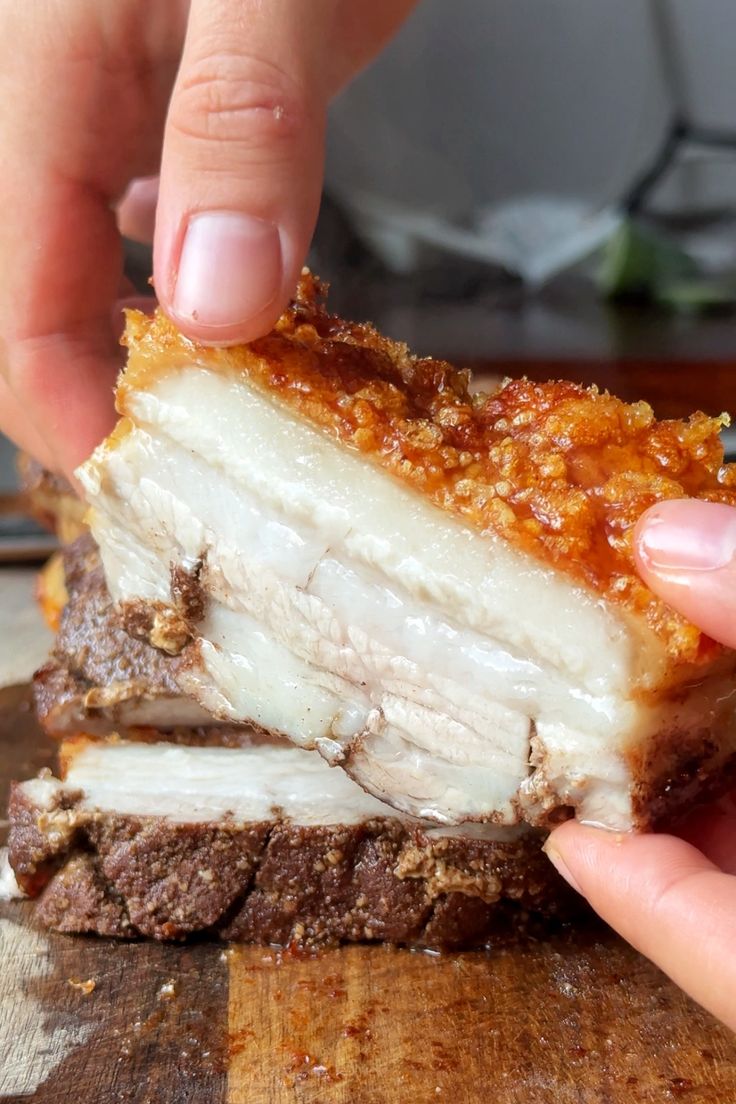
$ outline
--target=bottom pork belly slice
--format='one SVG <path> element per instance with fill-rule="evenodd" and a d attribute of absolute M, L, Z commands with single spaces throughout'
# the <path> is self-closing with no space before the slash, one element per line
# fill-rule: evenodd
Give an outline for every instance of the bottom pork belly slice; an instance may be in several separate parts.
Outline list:
<path fill-rule="evenodd" d="M 181 657 L 177 683 L 215 715 L 277 731 L 343 767 L 365 789 L 406 813 L 450 824 L 473 819 L 504 824 L 549 822 L 573 809 L 582 819 L 618 829 L 644 826 L 703 782 L 723 773 L 736 752 L 732 653 L 718 652 L 644 593 L 622 548 L 633 518 L 613 501 L 631 482 L 633 461 L 648 469 L 638 506 L 683 487 L 667 471 L 695 471 L 693 489 L 728 497 L 713 467 L 713 424 L 657 430 L 638 409 L 565 385 L 555 434 L 596 435 L 595 418 L 605 419 L 612 443 L 548 460 L 599 482 L 592 490 L 563 482 L 562 499 L 598 518 L 588 536 L 596 561 L 586 575 L 584 540 L 552 565 L 556 526 L 537 509 L 539 556 L 529 550 L 528 528 L 510 540 L 461 517 L 462 479 L 447 493 L 451 509 L 409 483 L 419 464 L 393 460 L 389 443 L 379 455 L 363 453 L 359 428 L 345 447 L 340 410 L 359 420 L 355 387 L 370 397 L 392 371 L 381 412 L 406 399 L 409 365 L 380 363 L 356 381 L 339 375 L 341 359 L 358 356 L 353 338 L 318 339 L 309 327 L 272 338 L 278 348 L 206 351 L 187 343 L 163 320 L 136 319 L 129 336 L 130 362 L 117 395 L 123 422 L 80 472 L 110 589 L 130 631 Z M 497 425 L 525 424 L 536 416 L 529 403 L 553 405 L 558 385 L 540 386 L 538 395 L 512 394 Z M 397 422 L 405 441 L 441 433 L 438 419 Z M 460 386 L 435 366 L 417 388 Z M 488 517 L 516 516 L 498 496 L 511 490 L 499 482 Z M 465 396 L 446 417 L 472 419 L 479 403 Z M 524 445 L 530 458 L 550 445 L 550 425 L 545 439 Z M 690 458 L 683 443 L 689 433 L 700 436 Z M 285 402 L 278 382 L 288 377 L 293 395 Z M 471 484 L 474 465 L 460 455 Z M 604 475 L 609 467 L 618 478 L 614 488 Z"/>
<path fill-rule="evenodd" d="M 254 739 L 252 746 L 235 749 L 156 744 L 93 742 L 79 737 L 62 745 L 63 782 L 46 776 L 13 786 L 10 808 L 9 858 L 20 888 L 39 899 L 38 912 L 45 925 L 64 931 L 174 939 L 205 931 L 231 940 L 310 945 L 328 942 L 375 940 L 437 946 L 476 946 L 487 942 L 502 922 L 521 909 L 553 914 L 570 908 L 570 896 L 540 851 L 539 833 L 528 829 L 470 825 L 463 831 L 428 826 L 398 815 L 316 756 L 288 744 Z"/>

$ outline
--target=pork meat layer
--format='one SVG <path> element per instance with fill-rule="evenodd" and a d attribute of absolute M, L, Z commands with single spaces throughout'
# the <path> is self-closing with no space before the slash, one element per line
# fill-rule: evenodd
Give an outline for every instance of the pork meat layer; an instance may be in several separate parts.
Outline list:
<path fill-rule="evenodd" d="M 129 632 L 180 658 L 176 682 L 208 711 L 227 721 L 252 721 L 322 755 L 396 810 L 441 823 L 547 824 L 573 810 L 582 819 L 620 830 L 644 826 L 731 770 L 736 752 L 733 653 L 718 648 L 660 602 L 636 577 L 631 544 L 633 525 L 644 509 L 662 498 L 692 495 L 734 504 L 734 469 L 723 466 L 718 421 L 696 414 L 687 422 L 656 422 L 650 409 L 568 383 L 511 382 L 490 396 L 470 393 L 466 376 L 437 361 L 416 359 L 366 326 L 346 324 L 324 312 L 313 279 L 305 277 L 298 298 L 271 335 L 244 348 L 205 350 L 181 336 L 164 317 L 128 316 L 129 363 L 118 388 L 119 427 L 80 471 L 109 586 Z"/>

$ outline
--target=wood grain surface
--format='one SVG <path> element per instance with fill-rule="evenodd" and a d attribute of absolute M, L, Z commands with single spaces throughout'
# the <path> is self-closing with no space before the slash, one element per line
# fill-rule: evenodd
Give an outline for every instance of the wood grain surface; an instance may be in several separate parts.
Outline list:
<path fill-rule="evenodd" d="M 658 971 L 592 919 L 576 931 L 506 942 L 488 953 L 437 956 L 379 947 L 350 947 L 305 958 L 262 947 L 229 948 L 204 942 L 180 946 L 116 942 L 42 932 L 35 924 L 30 903 L 0 903 L 0 1099 L 5 1104 L 30 1100 L 43 1104 L 411 1104 L 629 1104 L 682 1101 L 688 1104 L 727 1104 L 736 1100 L 736 1039 L 671 985 Z M 0 803 L 9 777 L 26 777 L 53 762 L 53 749 L 36 728 L 26 687 L 0 691 Z"/>

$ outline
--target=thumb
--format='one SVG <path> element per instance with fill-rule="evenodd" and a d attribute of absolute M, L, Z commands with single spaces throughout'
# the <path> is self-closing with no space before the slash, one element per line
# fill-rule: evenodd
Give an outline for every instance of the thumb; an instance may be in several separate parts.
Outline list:
<path fill-rule="evenodd" d="M 709 859 L 684 840 L 668 835 L 618 834 L 585 826 L 572 819 L 554 830 L 545 845 L 545 851 L 560 874 L 587 899 L 596 912 L 623 937 L 667 973 L 682 988 L 732 1028 L 736 1030 L 736 957 L 733 952 L 734 917 L 736 913 L 736 878 L 719 870 Z"/>
<path fill-rule="evenodd" d="M 669 604 L 714 639 L 736 648 L 736 508 L 724 504 L 691 500 L 670 500 L 652 507 L 640 518 L 635 535 L 635 548 L 638 569 L 645 583 Z"/>
<path fill-rule="evenodd" d="M 193 0 L 181 65 L 172 96 L 165 133 L 154 246 L 154 276 L 159 302 L 187 335 L 214 344 L 251 340 L 269 330 L 294 291 L 313 231 L 321 193 L 325 115 L 329 91 L 322 78 L 324 42 L 330 41 L 331 0 L 305 4 L 302 0 L 239 0 Z"/>

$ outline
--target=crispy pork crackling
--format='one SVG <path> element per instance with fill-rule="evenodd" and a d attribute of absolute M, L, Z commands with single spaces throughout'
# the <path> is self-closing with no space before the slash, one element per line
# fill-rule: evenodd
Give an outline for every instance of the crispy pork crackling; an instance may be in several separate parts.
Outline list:
<path fill-rule="evenodd" d="M 407 814 L 449 825 L 467 821 L 546 825 L 569 813 L 618 830 L 645 827 L 726 775 L 736 756 L 734 653 L 720 648 L 658 600 L 637 578 L 632 555 L 632 527 L 645 508 L 662 499 L 686 496 L 736 503 L 736 470 L 723 464 L 718 421 L 697 413 L 687 422 L 656 422 L 650 408 L 568 383 L 515 381 L 488 395 L 471 393 L 466 375 L 441 362 L 416 358 L 366 325 L 350 324 L 325 313 L 316 281 L 306 273 L 294 303 L 267 337 L 240 348 L 206 349 L 184 338 L 164 316 L 127 316 L 128 365 L 117 388 L 118 427 L 79 472 L 91 508 L 88 518 L 128 631 L 179 659 L 176 682 L 205 709 L 226 721 L 251 721 L 320 753 L 374 795 Z"/>

